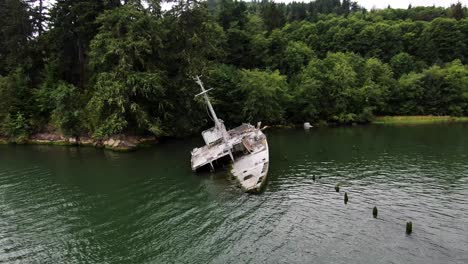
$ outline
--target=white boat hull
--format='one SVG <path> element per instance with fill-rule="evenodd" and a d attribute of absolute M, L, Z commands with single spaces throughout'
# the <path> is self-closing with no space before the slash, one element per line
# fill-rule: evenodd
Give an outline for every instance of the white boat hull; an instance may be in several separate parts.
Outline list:
<path fill-rule="evenodd" d="M 256 128 L 249 124 L 245 124 L 228 131 L 228 141 L 219 140 L 208 144 L 200 148 L 195 148 L 192 152 L 191 164 L 194 171 L 201 167 L 208 165 L 214 170 L 214 162 L 223 158 L 229 156 L 233 163 L 230 171 L 239 183 L 242 189 L 247 192 L 251 192 L 260 191 L 266 180 L 269 164 L 269 151 L 266 137 L 260 129 Z"/>
<path fill-rule="evenodd" d="M 234 177 L 238 180 L 242 189 L 247 192 L 259 192 L 266 181 L 269 165 L 269 154 L 268 145 L 265 138 L 264 140 L 265 148 L 256 152 L 243 156 L 235 160 L 232 167 L 231 172 Z"/>

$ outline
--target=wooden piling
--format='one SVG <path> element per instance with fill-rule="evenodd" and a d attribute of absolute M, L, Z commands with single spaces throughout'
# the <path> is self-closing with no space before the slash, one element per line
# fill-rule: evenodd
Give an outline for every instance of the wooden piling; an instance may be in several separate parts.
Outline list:
<path fill-rule="evenodd" d="M 373 213 L 373 217 L 376 218 L 377 218 L 378 214 L 378 210 L 376 206 L 373 208 L 373 212 L 371 213 Z"/>
<path fill-rule="evenodd" d="M 345 192 L 344 199 L 344 203 L 347 204 L 348 202 L 348 197 L 347 192 Z"/>
<path fill-rule="evenodd" d="M 338 183 L 335 187 L 335 191 L 338 192 L 340 191 L 339 185 Z"/>
<path fill-rule="evenodd" d="M 408 234 L 408 235 L 412 233 L 412 222 L 410 221 L 411 222 L 407 222 L 406 225 L 406 234 Z"/>

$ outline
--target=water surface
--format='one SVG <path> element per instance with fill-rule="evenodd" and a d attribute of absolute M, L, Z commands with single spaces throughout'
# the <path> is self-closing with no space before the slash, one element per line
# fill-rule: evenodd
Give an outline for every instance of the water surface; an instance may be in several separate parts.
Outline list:
<path fill-rule="evenodd" d="M 48 146 L 0 146 L 0 262 L 35 263 L 410 263 L 468 263 L 468 124 L 400 126 L 391 127 L 377 126 L 314 129 L 309 132 L 301 130 L 268 131 L 271 163 L 268 184 L 261 195 L 244 194 L 224 173 L 196 175 L 190 171 L 190 149 L 202 143 L 199 138 L 167 141 L 153 147 L 130 153 L 117 153 L 91 148 Z M 413 234 L 405 235 L 406 221 L 413 221 Z M 379 207 L 378 219 L 372 217 L 373 206 Z M 343 193 L 348 191 L 349 203 L 344 205 Z M 333 187 L 340 183 L 341 189 L 338 194 Z"/>

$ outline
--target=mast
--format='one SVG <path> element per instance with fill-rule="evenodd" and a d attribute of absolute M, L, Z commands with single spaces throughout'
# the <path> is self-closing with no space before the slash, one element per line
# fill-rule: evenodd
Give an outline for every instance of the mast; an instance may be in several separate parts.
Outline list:
<path fill-rule="evenodd" d="M 219 128 L 221 127 L 220 122 L 218 119 L 216 114 L 212 106 L 208 96 L 207 97 L 207 92 L 211 90 L 212 89 L 207 90 L 206 91 L 203 85 L 203 84 L 198 75 L 197 75 L 195 79 L 196 83 L 201 87 L 202 92 L 194 96 L 196 97 L 202 95 L 203 95 L 212 117 L 213 117 L 215 124 L 216 127 Z"/>
<path fill-rule="evenodd" d="M 224 141 L 228 141 L 228 134 L 225 127 L 221 123 L 216 114 L 213 107 L 212 106 L 207 93 L 209 91 L 213 89 L 211 88 L 207 90 L 206 91 L 201 80 L 198 75 L 195 78 L 196 83 L 201 87 L 202 92 L 194 96 L 196 97 L 202 95 L 203 95 L 204 98 L 212 117 L 215 124 L 215 126 L 222 134 Z"/>

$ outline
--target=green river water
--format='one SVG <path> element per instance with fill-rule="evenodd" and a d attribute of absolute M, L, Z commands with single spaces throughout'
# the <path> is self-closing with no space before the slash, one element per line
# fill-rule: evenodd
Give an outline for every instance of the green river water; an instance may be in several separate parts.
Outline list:
<path fill-rule="evenodd" d="M 245 194 L 223 173 L 197 175 L 190 171 L 190 149 L 201 144 L 201 136 L 183 140 L 168 140 L 150 148 L 128 153 L 119 153 L 84 147 L 1 145 L 0 150 L 0 263 L 347 263 L 468 263 L 468 124 L 444 124 L 411 126 L 373 126 L 312 129 L 309 133 L 299 129 L 267 131 L 270 149 L 270 169 L 266 189 L 259 195 Z M 406 221 L 413 221 L 413 234 L 405 235 Z M 373 206 L 378 206 L 379 214 L 377 220 L 372 217 Z M 347 205 L 342 202 L 345 190 L 350 197 Z M 334 186 L 340 183 L 340 193 L 335 192 Z"/>

